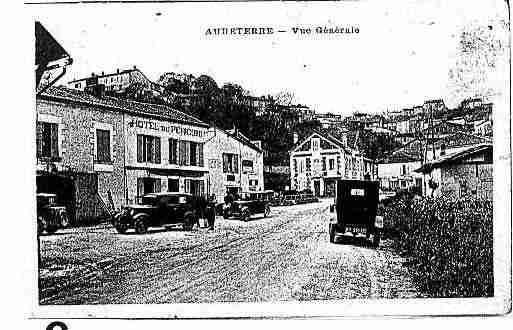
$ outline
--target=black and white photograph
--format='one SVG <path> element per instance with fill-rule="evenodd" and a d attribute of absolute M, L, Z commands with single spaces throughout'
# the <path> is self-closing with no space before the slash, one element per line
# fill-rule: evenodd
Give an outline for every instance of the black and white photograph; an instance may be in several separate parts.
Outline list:
<path fill-rule="evenodd" d="M 34 55 L 31 76 L 22 78 L 31 84 L 31 122 L 22 122 L 30 139 L 32 163 L 25 165 L 34 190 L 14 197 L 33 206 L 28 216 L 18 218 L 32 231 L 19 233 L 31 241 L 31 318 L 258 318 L 438 315 L 502 315 L 511 312 L 511 192 L 510 25 L 508 1 L 288 1 L 129 3 L 25 3 L 30 33 L 23 37 Z"/>

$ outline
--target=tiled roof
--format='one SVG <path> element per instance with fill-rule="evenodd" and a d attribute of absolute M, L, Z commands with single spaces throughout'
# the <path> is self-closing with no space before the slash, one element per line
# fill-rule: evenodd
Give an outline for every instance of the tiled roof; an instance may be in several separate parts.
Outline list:
<path fill-rule="evenodd" d="M 113 110 L 135 115 L 155 117 L 161 119 L 188 124 L 207 127 L 207 124 L 194 117 L 172 108 L 166 105 L 147 103 L 140 102 L 126 99 L 107 96 L 98 97 L 85 92 L 64 87 L 51 87 L 39 96 L 38 94 L 38 98 L 49 99 L 53 99 L 66 102 L 73 102 L 107 108 Z"/>
<path fill-rule="evenodd" d="M 432 139 L 429 139 L 427 143 L 434 144 L 438 147 L 444 143 L 446 148 L 455 148 L 469 146 L 471 147 L 480 144 L 485 144 L 493 142 L 489 138 L 464 132 L 455 132 L 443 136 L 439 136 Z M 426 141 L 416 139 L 394 150 L 385 158 L 380 162 L 387 163 L 397 163 L 417 161 L 421 161 L 423 158 L 423 152 Z"/>
<path fill-rule="evenodd" d="M 423 165 L 419 168 L 415 170 L 415 172 L 426 173 L 430 172 L 432 169 L 440 167 L 446 164 L 457 162 L 467 157 L 480 152 L 485 151 L 493 151 L 493 145 L 486 143 L 484 144 L 480 144 L 467 147 L 457 152 L 452 153 L 444 156 L 436 160 L 427 163 Z"/>

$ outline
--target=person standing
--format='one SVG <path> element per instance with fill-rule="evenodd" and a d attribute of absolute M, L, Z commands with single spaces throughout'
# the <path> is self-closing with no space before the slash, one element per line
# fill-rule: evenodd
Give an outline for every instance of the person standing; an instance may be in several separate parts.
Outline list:
<path fill-rule="evenodd" d="M 215 199 L 216 201 L 215 195 L 211 195 L 208 199 L 207 204 L 205 211 L 205 215 L 207 219 L 208 227 L 209 230 L 214 230 L 215 220 L 216 215 L 215 204 Z"/>

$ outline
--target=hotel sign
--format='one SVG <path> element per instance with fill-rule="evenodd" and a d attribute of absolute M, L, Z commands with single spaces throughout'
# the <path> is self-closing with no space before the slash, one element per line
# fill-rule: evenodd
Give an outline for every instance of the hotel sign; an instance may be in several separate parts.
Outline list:
<path fill-rule="evenodd" d="M 156 122 L 145 120 L 133 120 L 128 123 L 128 127 L 146 129 L 164 132 L 167 133 L 174 133 L 178 135 L 185 136 L 204 137 L 204 131 L 200 129 L 195 128 L 191 128 L 178 125 L 168 124 L 161 124 Z"/>

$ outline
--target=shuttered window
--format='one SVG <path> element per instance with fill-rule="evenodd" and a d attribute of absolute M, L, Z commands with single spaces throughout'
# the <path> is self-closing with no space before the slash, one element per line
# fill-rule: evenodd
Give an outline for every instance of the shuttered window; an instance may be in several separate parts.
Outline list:
<path fill-rule="evenodd" d="M 178 140 L 174 139 L 169 139 L 169 163 L 172 164 L 178 164 L 178 157 L 177 159 L 178 153 Z"/>
<path fill-rule="evenodd" d="M 110 130 L 96 129 L 96 149 L 97 147 L 96 162 L 99 163 L 111 163 L 110 136 Z"/>
<path fill-rule="evenodd" d="M 58 123 L 37 122 L 36 127 L 36 142 L 37 158 L 48 158 L 55 159 L 59 158 L 58 133 Z"/>
<path fill-rule="evenodd" d="M 204 166 L 203 148 L 203 144 L 190 141 L 178 141 L 178 153 L 179 165 L 190 166 Z"/>
<path fill-rule="evenodd" d="M 159 137 L 157 137 L 146 135 L 137 135 L 137 161 L 140 162 L 156 163 L 159 164 L 161 163 L 161 142 Z"/>
<path fill-rule="evenodd" d="M 238 173 L 238 156 L 237 154 L 227 153 L 223 153 L 223 172 L 226 173 Z"/>

